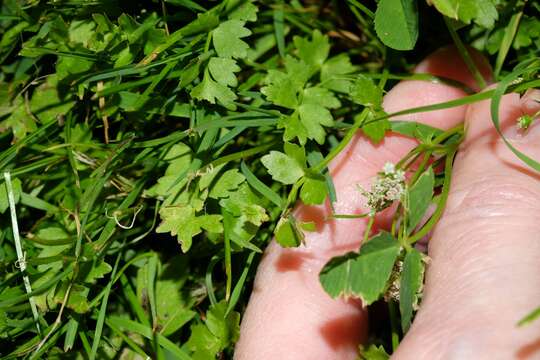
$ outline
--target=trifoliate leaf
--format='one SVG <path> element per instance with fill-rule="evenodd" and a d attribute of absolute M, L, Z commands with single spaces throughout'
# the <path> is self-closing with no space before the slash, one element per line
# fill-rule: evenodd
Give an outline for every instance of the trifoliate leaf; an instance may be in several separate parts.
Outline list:
<path fill-rule="evenodd" d="M 327 60 L 322 66 L 320 76 L 321 86 L 342 93 L 348 93 L 351 85 L 351 81 L 347 79 L 343 79 L 344 75 L 350 74 L 356 71 L 356 67 L 352 64 L 348 55 L 343 53 Z"/>
<path fill-rule="evenodd" d="M 202 81 L 196 86 L 191 90 L 191 96 L 196 99 L 201 100 L 205 100 L 215 105 L 216 101 L 218 101 L 227 108 L 231 110 L 235 109 L 233 102 L 237 97 L 228 87 L 218 83 L 213 80 L 212 79 L 207 71 L 206 71 Z"/>
<path fill-rule="evenodd" d="M 271 151 L 270 153 L 262 157 L 261 161 L 266 168 L 273 179 L 287 185 L 293 184 L 304 175 L 304 171 L 301 165 L 293 158 L 281 152 L 275 151 Z"/>
<path fill-rule="evenodd" d="M 161 208 L 160 213 L 162 222 L 155 231 L 158 233 L 170 232 L 172 236 L 178 236 L 178 240 L 181 245 L 183 252 L 187 252 L 190 248 L 192 243 L 192 237 L 202 232 L 202 229 L 215 233 L 220 233 L 224 230 L 221 221 L 221 215 L 206 215 L 196 216 L 194 208 L 190 205 L 179 205 L 175 206 L 169 206 Z"/>
<path fill-rule="evenodd" d="M 363 75 L 358 75 L 350 89 L 350 95 L 352 100 L 358 104 L 370 107 L 380 107 L 382 102 L 382 90 L 374 84 L 374 82 L 369 78 Z"/>
<path fill-rule="evenodd" d="M 418 295 L 422 287 L 424 275 L 424 267 L 423 256 L 420 252 L 413 248 L 406 255 L 404 260 L 400 283 L 399 302 L 401 317 L 401 323 L 403 332 L 406 333 L 410 326 L 412 320 L 413 312 L 417 306 L 419 297 Z"/>
<path fill-rule="evenodd" d="M 325 88 L 321 87 L 311 87 L 304 90 L 303 94 L 302 103 L 305 104 L 317 104 L 330 109 L 335 109 L 340 107 L 341 105 L 340 101 L 335 97 L 331 91 Z"/>
<path fill-rule="evenodd" d="M 237 81 L 236 77 L 234 73 L 240 71 L 240 67 L 237 65 L 235 60 L 228 58 L 222 58 L 212 57 L 209 62 L 208 67 L 210 73 L 216 82 L 217 81 L 221 85 L 234 87 L 237 86 Z"/>
<path fill-rule="evenodd" d="M 303 61 L 307 64 L 312 65 L 319 67 L 324 63 L 328 56 L 330 48 L 328 37 L 322 34 L 319 30 L 315 30 L 312 35 L 312 39 L 310 40 L 302 37 L 296 36 L 292 39 L 297 50 L 298 56 Z"/>
<path fill-rule="evenodd" d="M 304 235 L 302 231 L 298 228 L 296 220 L 291 216 L 285 218 L 283 217 L 279 220 L 275 230 L 275 236 L 276 240 L 281 246 L 286 248 L 293 247 L 298 247 L 302 243 L 304 239 Z"/>
<path fill-rule="evenodd" d="M 322 175 L 319 177 L 309 176 L 305 177 L 304 183 L 301 189 L 300 193 L 300 197 L 303 202 L 308 205 L 313 205 L 322 204 L 326 198 L 327 192 L 326 179 Z"/>
<path fill-rule="evenodd" d="M 233 190 L 237 189 L 240 184 L 246 179 L 241 173 L 240 174 L 238 169 L 232 169 L 227 171 L 222 175 L 221 175 L 212 188 L 210 192 L 209 197 L 216 199 L 219 198 L 224 198 L 229 196 Z"/>
<path fill-rule="evenodd" d="M 378 299 L 384 292 L 393 269 L 395 262 L 400 250 L 400 244 L 389 233 L 381 232 L 362 246 L 359 253 L 349 253 L 343 256 L 334 258 L 326 264 L 320 274 L 320 282 L 327 293 L 334 298 L 341 296 L 347 297 L 352 296 L 362 299 L 364 305 L 369 305 Z"/>
<path fill-rule="evenodd" d="M 243 58 L 247 56 L 247 50 L 249 49 L 249 45 L 241 39 L 250 35 L 251 35 L 251 31 L 244 26 L 246 22 L 238 20 L 229 20 L 221 23 L 213 32 L 212 36 L 214 47 L 219 57 L 230 58 Z"/>
<path fill-rule="evenodd" d="M 416 4 L 416 0 L 380 0 L 375 14 L 375 30 L 378 36 L 382 41 L 387 46 L 397 50 L 410 50 L 414 48 L 418 37 L 418 13 Z"/>
<path fill-rule="evenodd" d="M 435 182 L 434 175 L 432 168 L 431 167 L 421 175 L 416 182 L 410 189 L 408 194 L 407 219 L 408 220 L 407 229 L 408 233 L 411 233 L 419 223 L 430 205 L 433 194 L 434 182 Z"/>
<path fill-rule="evenodd" d="M 326 133 L 323 126 L 332 126 L 334 123 L 333 118 L 329 110 L 320 105 L 307 103 L 309 104 L 303 104 L 298 108 L 300 120 L 306 129 L 308 138 L 316 141 L 317 143 L 321 144 L 325 142 Z"/>
<path fill-rule="evenodd" d="M 384 111 L 371 111 L 365 120 L 364 124 L 361 129 L 363 133 L 375 143 L 379 143 L 384 137 L 387 131 L 391 129 L 391 125 L 389 119 L 382 119 L 374 120 L 385 115 Z"/>

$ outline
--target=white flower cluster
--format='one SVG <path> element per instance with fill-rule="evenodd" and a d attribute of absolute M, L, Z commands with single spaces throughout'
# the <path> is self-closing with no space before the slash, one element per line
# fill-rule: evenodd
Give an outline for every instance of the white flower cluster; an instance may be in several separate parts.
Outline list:
<path fill-rule="evenodd" d="M 360 191 L 367 199 L 367 204 L 370 209 L 370 214 L 373 215 L 391 205 L 394 201 L 399 200 L 405 191 L 405 173 L 401 170 L 397 170 L 394 164 L 388 162 L 383 166 L 383 171 L 378 173 L 378 175 L 369 192 L 360 187 Z"/>

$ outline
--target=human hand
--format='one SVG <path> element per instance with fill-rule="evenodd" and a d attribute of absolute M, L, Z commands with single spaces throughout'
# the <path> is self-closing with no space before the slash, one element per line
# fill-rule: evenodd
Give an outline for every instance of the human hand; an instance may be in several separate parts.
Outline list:
<path fill-rule="evenodd" d="M 427 270 L 424 297 L 413 325 L 393 356 L 397 359 L 522 359 L 540 357 L 540 322 L 519 328 L 515 325 L 524 315 L 540 304 L 540 234 L 540 176 L 518 160 L 500 139 L 491 122 L 489 100 L 476 104 L 405 116 L 397 119 L 421 122 L 442 129 L 452 128 L 465 119 L 466 137 L 454 162 L 453 179 L 444 215 L 429 240 L 430 265 Z M 294 249 L 283 249 L 273 241 L 269 246 L 260 265 L 249 305 L 242 321 L 241 334 L 235 355 L 236 360 L 253 359 L 355 359 L 359 345 L 367 338 L 367 312 L 357 300 L 330 299 L 319 284 L 319 271 L 333 257 L 358 249 L 367 222 L 363 220 L 326 220 L 332 214 L 328 204 L 322 206 L 298 206 L 294 214 L 299 218 L 316 222 L 318 231 L 306 234 L 305 245 Z M 374 145 L 359 134 L 330 166 L 337 194 L 336 213 L 367 213 L 365 201 L 356 189 L 358 185 L 368 188 L 373 178 L 386 162 L 396 163 L 416 145 L 416 140 L 389 133 L 380 145 Z M 389 112 L 456 99 L 466 95 L 463 91 L 448 85 L 417 81 L 402 81 L 385 96 L 384 109 Z M 524 136 L 515 129 L 517 116 L 538 111 L 538 103 L 525 96 L 510 94 L 503 97 L 500 108 L 501 128 L 517 148 L 536 159 L 540 158 L 540 125 L 533 125 Z M 474 87 L 474 81 L 458 54 L 449 48 L 438 51 L 419 64 L 416 70 L 454 79 Z M 376 217 L 374 232 L 387 227 L 392 213 L 384 211 Z M 478 56 L 476 61 L 489 79 L 488 65 Z"/>

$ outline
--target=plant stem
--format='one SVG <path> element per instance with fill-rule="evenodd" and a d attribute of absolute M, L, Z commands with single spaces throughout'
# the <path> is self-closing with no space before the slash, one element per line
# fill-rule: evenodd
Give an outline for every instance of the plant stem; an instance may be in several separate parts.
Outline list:
<path fill-rule="evenodd" d="M 429 232 L 435 225 L 441 217 L 445 207 L 449 192 L 451 180 L 452 172 L 452 166 L 454 157 L 457 151 L 457 147 L 456 147 L 450 151 L 445 161 L 445 174 L 442 191 L 441 190 L 440 198 L 435 211 L 430 219 L 424 226 L 422 229 L 409 238 L 409 243 L 413 244 L 429 233 Z"/>
<path fill-rule="evenodd" d="M 476 82 L 480 89 L 484 89 L 487 85 L 481 73 L 476 65 L 470 56 L 468 51 L 457 33 L 447 17 L 444 17 L 444 21 L 457 48 L 463 60 L 475 79 Z"/>

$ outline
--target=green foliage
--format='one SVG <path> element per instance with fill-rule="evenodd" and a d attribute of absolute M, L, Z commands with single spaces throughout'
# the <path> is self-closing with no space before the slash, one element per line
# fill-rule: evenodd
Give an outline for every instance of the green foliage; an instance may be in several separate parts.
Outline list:
<path fill-rule="evenodd" d="M 386 232 L 382 232 L 368 241 L 367 243 L 362 246 L 359 253 L 350 253 L 346 255 L 332 259 L 323 269 L 320 274 L 321 283 L 324 289 L 333 297 L 343 296 L 346 297 L 354 296 L 360 298 L 365 305 L 369 305 L 378 300 L 385 290 L 400 249 L 400 245 L 395 238 Z"/>
<path fill-rule="evenodd" d="M 433 195 L 434 181 L 435 183 L 434 174 L 432 168 L 428 168 L 428 170 L 421 175 L 414 185 L 410 188 L 409 192 L 407 208 L 408 215 L 407 220 L 407 231 L 410 233 L 419 223 L 429 207 L 431 199 Z"/>
<path fill-rule="evenodd" d="M 413 314 L 413 311 L 417 309 L 418 305 L 419 297 L 418 295 L 421 291 L 424 275 L 423 255 L 418 251 L 412 248 L 405 256 L 403 263 L 403 267 L 400 280 L 399 299 L 400 300 L 399 304 L 401 316 L 401 326 L 404 333 L 409 329 Z"/>
<path fill-rule="evenodd" d="M 397 217 L 407 223 L 407 232 L 399 227 L 372 239 L 359 251 L 330 264 L 321 275 L 325 288 L 335 295 L 363 296 L 369 303 L 389 294 L 401 278 L 401 318 L 405 330 L 413 315 L 419 296 L 423 264 L 411 245 L 431 230 L 444 208 L 455 145 L 461 140 L 462 130 L 443 131 L 415 123 L 391 121 L 382 108 L 382 97 L 396 79 L 428 79 L 419 75 L 406 75 L 418 57 L 415 51 L 405 54 L 384 47 L 412 49 L 416 42 L 435 47 L 447 44 L 446 29 L 431 21 L 438 11 L 457 21 L 454 27 L 464 41 L 491 55 L 504 82 L 497 97 L 519 76 L 524 90 L 537 74 L 534 66 L 510 75 L 513 64 L 536 57 L 539 38 L 538 4 L 466 0 L 421 2 L 384 0 L 365 6 L 357 2 L 270 2 L 246 0 L 214 1 L 169 0 L 161 2 L 75 1 L 48 2 L 5 0 L 0 6 L 0 171 L 11 173 L 17 221 L 38 319 L 34 320 L 15 248 L 5 183 L 0 181 L 0 307 L 0 345 L 2 356 L 37 358 L 83 357 L 104 359 L 123 358 L 230 358 L 238 335 L 239 318 L 247 302 L 257 259 L 273 235 L 283 247 L 301 246 L 306 232 L 316 230 L 315 222 L 301 222 L 291 214 L 297 200 L 313 206 L 336 200 L 328 165 L 344 149 L 359 129 L 375 143 L 381 142 L 389 131 L 418 139 L 422 144 L 421 155 L 433 150 L 446 168 L 420 166 Z M 483 99 L 477 95 L 432 107 L 432 111 Z M 418 225 L 430 202 L 438 207 L 426 224 Z M 411 154 L 399 167 L 410 171 Z M 369 347 L 368 352 L 382 354 L 382 348 Z M 403 271 L 394 265 L 404 261 Z"/>
<path fill-rule="evenodd" d="M 397 50 L 410 50 L 414 48 L 418 37 L 418 14 L 415 0 L 380 0 L 375 15 L 375 29 L 378 36 L 385 45 Z"/>

